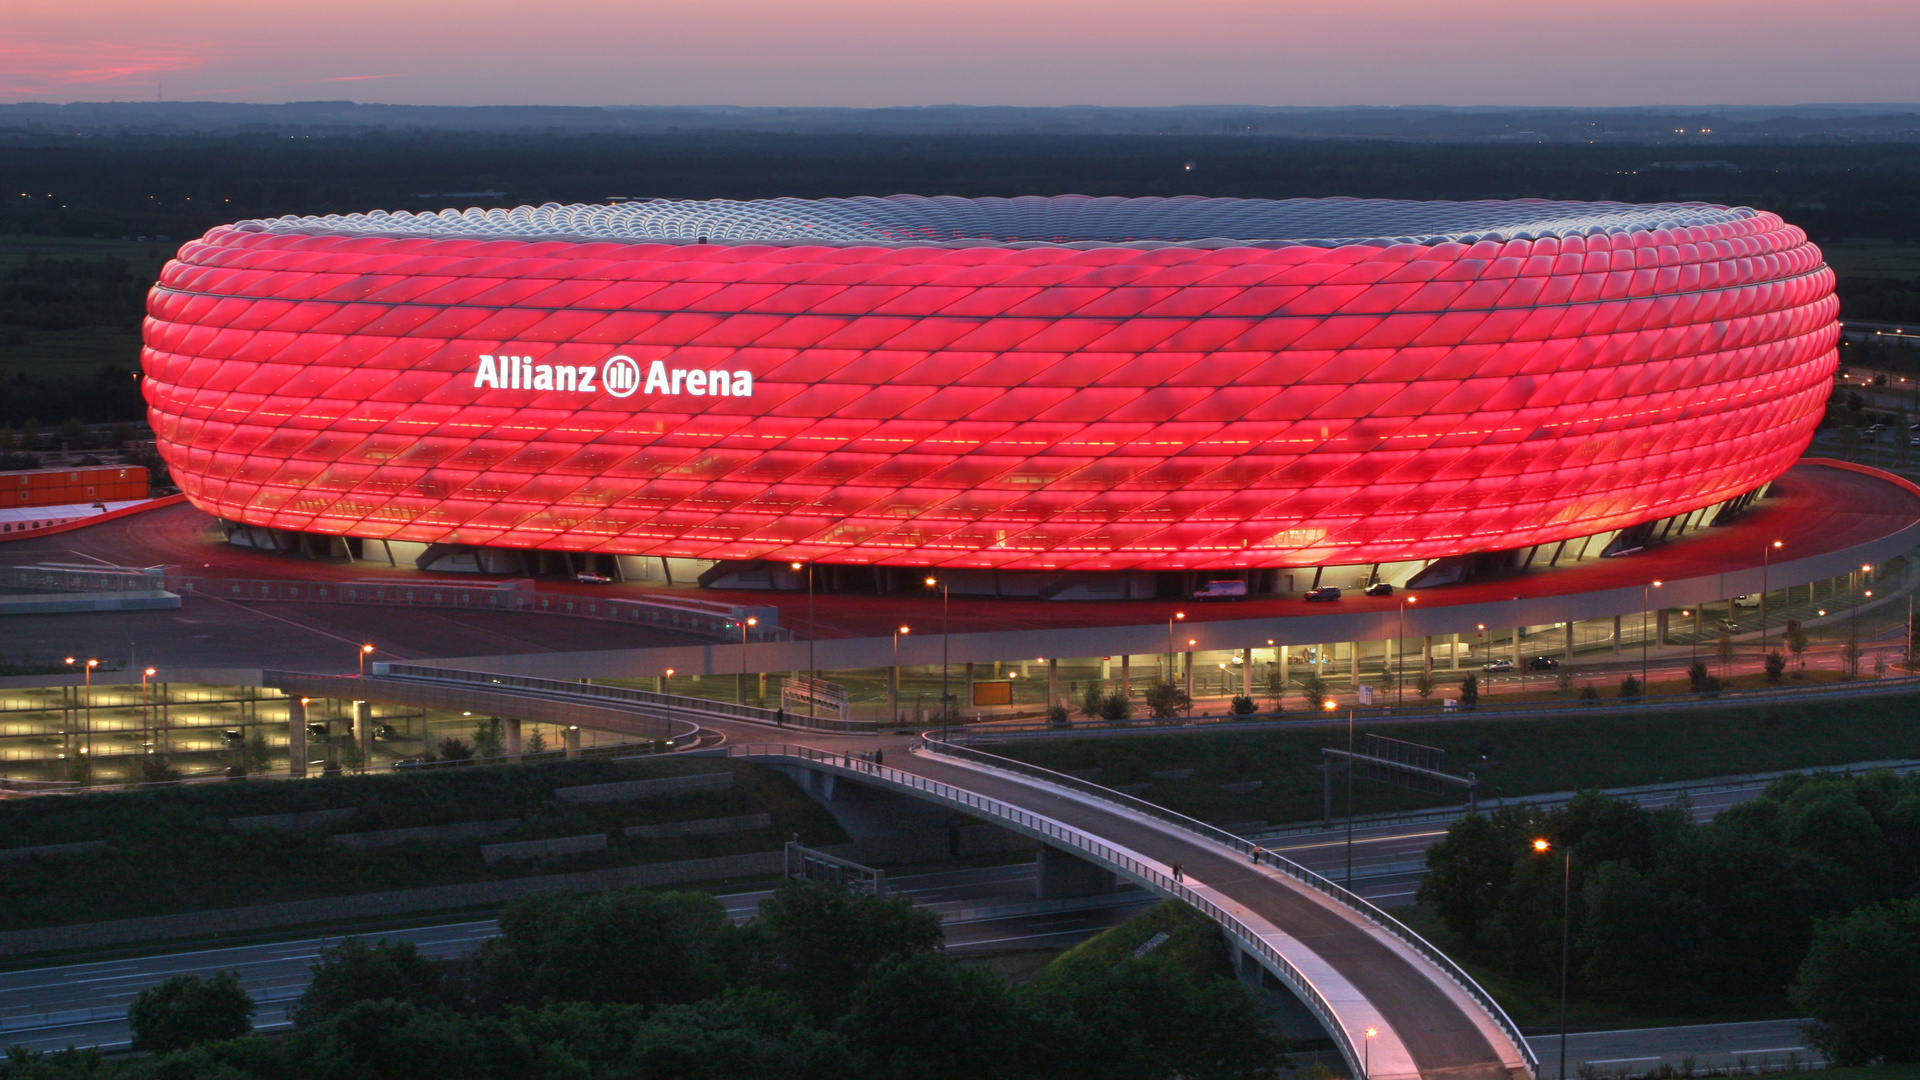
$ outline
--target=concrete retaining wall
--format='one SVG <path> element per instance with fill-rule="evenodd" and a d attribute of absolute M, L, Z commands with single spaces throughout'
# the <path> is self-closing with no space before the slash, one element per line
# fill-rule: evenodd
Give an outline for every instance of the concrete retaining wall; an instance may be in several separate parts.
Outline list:
<path fill-rule="evenodd" d="M 292 830 L 315 829 L 334 822 L 348 819 L 358 812 L 356 806 L 333 809 L 269 815 L 234 817 L 227 819 L 230 827 L 243 830 L 270 829 L 285 829 Z"/>
<path fill-rule="evenodd" d="M 484 860 L 490 865 L 505 860 L 545 861 L 573 854 L 605 850 L 607 846 L 607 835 L 602 833 L 502 843 L 482 846 L 481 851 Z"/>
<path fill-rule="evenodd" d="M 557 788 L 554 792 L 556 798 L 569 803 L 586 803 L 639 800 L 703 791 L 731 790 L 734 783 L 734 773 L 727 771 L 684 776 Z"/>
<path fill-rule="evenodd" d="M 37 855 L 56 855 L 76 853 L 104 847 L 106 842 L 102 840 L 85 841 L 15 848 L 0 848 L 0 861 L 25 859 Z"/>
<path fill-rule="evenodd" d="M 645 839 L 663 839 L 688 836 L 727 834 L 767 828 L 773 823 L 769 813 L 759 814 L 651 825 L 630 826 L 622 830 L 626 837 Z"/>
<path fill-rule="evenodd" d="M 418 841 L 431 842 L 457 842 L 494 836 L 510 831 L 521 823 L 519 817 L 435 826 L 413 827 L 334 835 L 329 838 L 331 844 L 362 849 L 377 848 Z"/>

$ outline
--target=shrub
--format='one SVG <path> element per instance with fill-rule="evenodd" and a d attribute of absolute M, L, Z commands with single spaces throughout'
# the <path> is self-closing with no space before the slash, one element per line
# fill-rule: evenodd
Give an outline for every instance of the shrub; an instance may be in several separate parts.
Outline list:
<path fill-rule="evenodd" d="M 1459 701 L 1462 707 L 1474 707 L 1477 703 L 1479 692 L 1479 685 L 1477 676 L 1469 674 L 1460 682 Z"/>
<path fill-rule="evenodd" d="M 1132 707 L 1130 699 L 1123 693 L 1117 691 L 1104 699 L 1101 706 L 1100 717 L 1108 721 L 1123 721 L 1129 719 L 1132 714 Z"/>
<path fill-rule="evenodd" d="M 1242 695 L 1232 698 L 1229 708 L 1230 714 L 1236 716 L 1252 716 L 1257 710 L 1257 703 L 1250 697 Z"/>
<path fill-rule="evenodd" d="M 455 737 L 449 737 L 441 740 L 438 744 L 438 756 L 441 760 L 454 761 L 471 760 L 474 755 L 473 748 L 467 743 Z"/>
<path fill-rule="evenodd" d="M 1049 724 L 1062 727 L 1069 726 L 1071 721 L 1069 712 L 1065 706 L 1056 703 L 1047 709 L 1047 719 Z"/>
<path fill-rule="evenodd" d="M 1643 690 L 1642 684 L 1638 678 L 1633 676 L 1628 676 L 1619 683 L 1618 697 L 1627 700 L 1637 700 L 1642 696 Z"/>
<path fill-rule="evenodd" d="M 395 1000 L 431 1009 L 442 997 L 439 975 L 431 962 L 420 956 L 413 942 L 386 938 L 370 945 L 364 938 L 351 935 L 334 948 L 323 950 L 319 963 L 311 966 L 312 980 L 288 1015 L 298 1027 L 309 1027 L 332 1017 L 361 1000 Z"/>
<path fill-rule="evenodd" d="M 1095 679 L 1087 682 L 1083 691 L 1079 711 L 1082 716 L 1088 718 L 1097 718 L 1101 716 L 1107 699 L 1102 681 Z"/>
<path fill-rule="evenodd" d="M 1690 688 L 1695 693 L 1703 690 L 1707 681 L 1710 677 L 1707 667 L 1703 662 L 1696 660 L 1688 667 L 1687 672 Z"/>
<path fill-rule="evenodd" d="M 168 1052 L 206 1043 L 236 1038 L 249 1032 L 256 1005 L 239 983 L 236 974 L 228 970 L 203 979 L 195 975 L 176 975 L 137 994 L 128 1007 L 128 1018 L 133 1037 L 131 1047 L 136 1052 Z"/>
<path fill-rule="evenodd" d="M 1152 717 L 1158 719 L 1168 719 L 1178 717 L 1189 711 L 1192 706 L 1192 700 L 1183 690 L 1163 679 L 1157 678 L 1150 684 L 1146 694 L 1146 700 Z"/>
<path fill-rule="evenodd" d="M 1596 704 L 1600 699 L 1600 695 L 1596 688 L 1590 682 L 1583 685 L 1579 695 L 1580 701 L 1584 704 Z"/>
<path fill-rule="evenodd" d="M 1788 993 L 1797 1008 L 1818 1021 L 1809 1030 L 1809 1040 L 1839 1066 L 1865 1065 L 1878 1059 L 1894 1062 L 1920 1060 L 1920 985 L 1912 976 L 1920 967 L 1920 897 L 1888 905 L 1861 909 L 1845 917 L 1819 921 L 1809 950 Z"/>
<path fill-rule="evenodd" d="M 1436 688 L 1436 680 L 1430 670 L 1423 670 L 1415 677 L 1414 686 L 1417 695 L 1423 700 L 1429 698 Z"/>
<path fill-rule="evenodd" d="M 1775 650 L 1768 653 L 1764 661 L 1764 671 L 1767 682 L 1775 684 L 1781 682 L 1786 668 L 1786 659 L 1779 651 Z"/>

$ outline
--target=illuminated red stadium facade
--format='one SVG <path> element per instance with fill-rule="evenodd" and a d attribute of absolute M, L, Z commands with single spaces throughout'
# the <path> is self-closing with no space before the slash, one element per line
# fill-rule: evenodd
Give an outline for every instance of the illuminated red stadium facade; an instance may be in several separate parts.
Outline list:
<path fill-rule="evenodd" d="M 1832 275 L 1803 233 L 1768 213 L 1691 204 L 1405 203 L 1347 200 L 897 199 L 639 204 L 272 220 L 219 228 L 182 249 L 150 296 L 144 364 L 151 419 L 174 478 L 198 507 L 234 522 L 314 533 L 467 545 L 716 559 L 1067 570 L 1299 567 L 1440 558 L 1590 536 L 1724 502 L 1767 484 L 1801 455 L 1824 408 L 1838 333 Z"/>

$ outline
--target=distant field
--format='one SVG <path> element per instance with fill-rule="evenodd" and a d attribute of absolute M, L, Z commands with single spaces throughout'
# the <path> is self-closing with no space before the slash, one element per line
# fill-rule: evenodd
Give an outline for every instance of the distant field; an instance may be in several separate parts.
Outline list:
<path fill-rule="evenodd" d="M 93 378 L 101 367 L 110 365 L 134 371 L 139 365 L 141 342 L 139 331 L 100 327 L 88 327 L 69 331 L 28 330 L 25 344 L 8 344 L 0 339 L 0 377 L 9 377 L 17 373 L 33 378 L 60 380 Z M 45 417 L 49 421 L 63 418 Z"/>
<path fill-rule="evenodd" d="M 1821 249 L 1830 265 L 1834 268 L 1844 290 L 1846 282 L 1853 279 L 1890 278 L 1920 278 L 1920 244 L 1878 240 L 1849 239 L 1845 241 L 1821 244 Z"/>

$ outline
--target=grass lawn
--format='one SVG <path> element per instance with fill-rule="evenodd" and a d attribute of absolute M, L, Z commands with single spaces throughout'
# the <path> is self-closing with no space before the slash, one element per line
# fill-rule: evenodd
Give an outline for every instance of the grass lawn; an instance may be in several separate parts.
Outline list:
<path fill-rule="evenodd" d="M 1920 756 L 1920 694 L 1862 700 L 1746 706 L 1659 715 L 1605 713 L 1545 719 L 1454 718 L 1415 723 L 1362 720 L 1356 730 L 1356 745 L 1363 749 L 1368 732 L 1441 748 L 1446 772 L 1477 772 L 1483 800 L 1564 790 L 1617 787 Z M 1322 816 L 1321 748 L 1345 748 L 1345 723 L 1327 723 L 1269 732 L 1216 732 L 1021 741 L 988 747 L 991 751 L 1112 786 L 1145 784 L 1140 796 L 1183 813 L 1218 824 L 1306 822 Z M 1357 815 L 1462 803 L 1458 788 L 1434 795 L 1362 780 L 1354 789 Z M 1244 793 L 1225 789 L 1259 780 L 1259 789 Z"/>
<path fill-rule="evenodd" d="M 1800 1072 L 1765 1074 L 1772 1080 L 1920 1080 L 1920 1063 L 1901 1063 L 1870 1066 L 1826 1069 Z"/>

